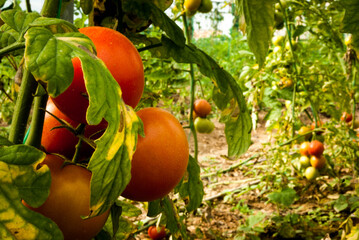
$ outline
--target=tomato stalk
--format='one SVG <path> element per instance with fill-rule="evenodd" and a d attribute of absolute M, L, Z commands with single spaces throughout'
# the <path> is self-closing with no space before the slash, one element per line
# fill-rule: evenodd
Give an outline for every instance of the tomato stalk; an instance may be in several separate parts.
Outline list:
<path fill-rule="evenodd" d="M 194 126 L 193 115 L 194 108 L 195 94 L 195 87 L 194 68 L 192 62 L 190 65 L 190 74 L 191 78 L 190 83 L 190 111 L 189 122 L 191 133 L 193 134 L 194 142 L 194 157 L 195 161 L 198 161 L 198 143 L 196 131 Z M 191 38 L 190 34 L 186 14 L 182 16 L 186 36 L 186 40 L 187 44 L 191 42 Z"/>
<path fill-rule="evenodd" d="M 41 148 L 41 139 L 42 133 L 45 114 L 45 110 L 48 98 L 48 96 L 45 89 L 44 89 L 39 83 L 38 86 L 34 103 L 32 119 L 31 127 L 29 133 L 28 137 L 26 140 L 25 144 L 33 146 L 37 148 Z"/>
<path fill-rule="evenodd" d="M 14 111 L 12 119 L 12 122 L 9 135 L 9 140 L 15 144 L 21 144 L 23 141 L 31 108 L 34 97 L 36 90 L 38 84 L 30 72 L 26 68 L 23 73 L 22 82 L 18 98 L 16 102 Z"/>
<path fill-rule="evenodd" d="M 356 60 L 354 60 L 353 63 L 352 74 L 353 77 L 352 82 L 352 88 L 354 91 L 356 84 L 356 78 L 358 70 L 357 67 Z M 356 116 L 355 118 L 356 106 L 356 102 L 354 94 L 353 94 L 352 98 L 353 102 L 352 109 L 352 126 L 351 126 L 353 130 L 355 128 L 355 124 Z"/>
<path fill-rule="evenodd" d="M 287 34 L 290 47 L 290 51 L 292 56 L 294 60 L 293 64 L 295 73 L 294 78 L 292 101 L 292 137 L 294 137 L 295 133 L 294 125 L 295 113 L 295 108 L 296 90 L 298 79 L 298 77 L 300 73 L 300 71 L 297 66 L 298 61 L 297 57 L 294 53 L 294 49 L 293 47 L 291 30 L 288 23 L 288 18 L 286 9 L 282 9 L 284 8 L 279 0 L 278 2 L 282 10 L 284 18 L 284 22 Z M 309 100 L 310 106 L 312 110 L 315 122 L 315 126 L 317 129 L 319 121 L 317 112 L 312 101 L 309 97 Z M 309 96 L 303 78 L 299 78 L 299 81 L 302 86 L 305 93 Z"/>

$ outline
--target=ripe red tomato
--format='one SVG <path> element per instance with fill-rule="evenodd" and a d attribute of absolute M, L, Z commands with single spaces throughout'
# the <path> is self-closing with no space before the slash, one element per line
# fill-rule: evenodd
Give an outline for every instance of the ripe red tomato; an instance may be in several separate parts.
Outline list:
<path fill-rule="evenodd" d="M 90 213 L 89 207 L 90 199 L 90 186 L 91 172 L 82 167 L 74 165 L 67 165 L 62 167 L 64 160 L 58 156 L 52 155 L 47 155 L 41 166 L 44 164 L 49 167 L 51 175 L 51 182 L 50 193 L 47 199 L 42 206 L 35 208 L 29 206 L 23 200 L 23 204 L 29 208 L 53 220 L 58 226 L 62 232 L 65 240 L 89 240 L 96 236 L 103 227 L 109 215 L 109 210 L 101 215 L 87 219 L 82 219 L 81 216 L 88 216 Z"/>
<path fill-rule="evenodd" d="M 150 238 L 154 240 L 158 240 L 162 239 L 166 237 L 166 233 L 165 228 L 164 226 L 156 228 L 158 227 L 154 226 L 150 226 L 148 229 L 148 234 Z"/>
<path fill-rule="evenodd" d="M 145 137 L 139 136 L 136 149 L 131 164 L 131 180 L 122 194 L 123 197 L 137 201 L 150 201 L 162 198 L 170 192 L 179 183 L 185 172 L 187 167 L 189 155 L 189 148 L 186 135 L 179 121 L 171 114 L 164 110 L 156 108 L 146 108 L 137 112 L 138 117 L 142 120 L 144 128 Z"/>
<path fill-rule="evenodd" d="M 42 145 L 48 153 L 55 153 L 60 154 L 70 159 L 71 159 L 75 151 L 75 147 L 79 140 L 71 131 L 65 128 L 54 128 L 61 126 L 60 122 L 55 118 L 48 113 L 46 113 L 45 116 L 43 128 L 43 132 L 41 142 Z M 84 137 L 90 138 L 94 140 L 100 137 L 102 134 L 101 130 L 103 130 L 107 127 L 107 123 L 104 121 L 97 126 L 91 125 L 87 125 L 85 128 Z M 78 122 L 72 120 L 65 115 L 57 108 L 50 98 L 47 104 L 46 110 L 59 118 L 69 123 L 72 127 L 76 128 L 79 124 Z M 83 142 L 81 147 L 80 156 L 84 158 L 90 157 L 94 150 L 87 143 Z"/>
<path fill-rule="evenodd" d="M 205 118 L 211 111 L 211 106 L 208 101 L 207 101 L 204 99 L 199 99 L 194 102 L 194 110 L 197 114 L 200 117 Z"/>
<path fill-rule="evenodd" d="M 324 146 L 323 143 L 317 140 L 313 140 L 315 141 L 310 142 L 309 146 L 308 151 L 310 155 L 315 155 L 313 156 L 319 157 L 321 156 L 324 150 Z"/>
<path fill-rule="evenodd" d="M 341 121 L 344 121 L 348 123 L 352 121 L 352 114 L 345 112 L 344 111 L 341 117 Z"/>
<path fill-rule="evenodd" d="M 139 102 L 143 92 L 144 86 L 144 72 L 141 57 L 133 44 L 122 34 L 114 30 L 103 27 L 87 27 L 78 30 L 89 37 L 93 42 L 96 48 L 97 55 L 105 64 L 115 79 L 120 85 L 124 102 L 134 108 Z M 86 113 L 88 106 L 88 99 L 86 96 L 87 92 L 85 87 L 81 65 L 81 61 L 77 58 L 72 59 L 74 70 L 74 77 L 71 85 L 61 94 L 57 97 L 53 99 L 57 107 L 65 114 L 72 119 L 82 123 L 87 123 L 86 118 Z"/>
<path fill-rule="evenodd" d="M 312 157 L 311 155 L 310 161 L 311 165 L 317 169 L 321 169 L 322 168 L 326 165 L 326 158 L 322 155 L 318 157 L 313 155 Z"/>
<path fill-rule="evenodd" d="M 301 155 L 308 156 L 309 154 L 308 150 L 309 148 L 310 143 L 307 141 L 303 142 L 300 146 L 300 149 L 299 150 Z"/>

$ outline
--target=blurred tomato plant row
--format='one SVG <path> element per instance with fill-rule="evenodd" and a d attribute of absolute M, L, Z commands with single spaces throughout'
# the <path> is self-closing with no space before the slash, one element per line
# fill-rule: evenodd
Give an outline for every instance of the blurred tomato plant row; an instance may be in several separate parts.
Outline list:
<path fill-rule="evenodd" d="M 258 0 L 238 0 L 233 3 L 237 9 L 235 18 L 237 22 L 230 35 L 221 35 L 216 32 L 209 38 L 192 39 L 191 22 L 199 15 L 220 13 L 209 0 L 139 0 L 75 1 L 74 10 L 69 13 L 75 17 L 73 22 L 65 20 L 69 2 L 46 0 L 40 13 L 31 12 L 31 0 L 24 11 L 14 2 L 1 1 L 0 63 L 0 148 L 1 188 L 0 235 L 2 239 L 125 239 L 147 233 L 152 238 L 192 239 L 185 223 L 204 203 L 203 170 L 199 161 L 197 134 L 211 134 L 214 128 L 213 120 L 225 124 L 224 131 L 228 146 L 227 157 L 241 162 L 231 171 L 242 171 L 246 177 L 260 180 L 242 191 L 227 192 L 225 199 L 242 215 L 233 238 L 238 239 L 322 239 L 325 235 L 337 239 L 351 239 L 358 234 L 357 176 L 359 168 L 358 122 L 357 116 L 358 86 L 357 51 L 359 44 L 357 28 L 359 4 L 353 0 L 276 1 Z M 251 164 L 239 158 L 251 146 L 251 133 L 262 125 L 270 137 L 263 147 L 260 163 Z M 251 192 L 256 192 L 256 200 L 275 207 L 276 212 L 253 211 L 241 197 Z M 139 204 L 149 218 L 138 221 L 129 220 L 143 215 Z M 316 204 L 316 209 L 299 211 L 309 203 Z"/>

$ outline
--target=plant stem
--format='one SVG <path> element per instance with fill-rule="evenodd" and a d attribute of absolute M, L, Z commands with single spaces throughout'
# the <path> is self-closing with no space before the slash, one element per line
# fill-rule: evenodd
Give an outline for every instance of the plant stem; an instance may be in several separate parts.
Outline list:
<path fill-rule="evenodd" d="M 196 131 L 194 127 L 193 114 L 194 108 L 195 88 L 194 69 L 192 62 L 190 65 L 190 74 L 191 78 L 190 85 L 190 113 L 189 122 L 191 133 L 193 134 L 194 142 L 194 157 L 195 161 L 198 161 L 198 143 Z M 191 39 L 188 27 L 188 24 L 186 15 L 182 15 L 184 26 L 186 36 L 186 40 L 187 44 L 191 42 Z"/>
<path fill-rule="evenodd" d="M 352 76 L 353 77 L 352 84 L 352 88 L 354 91 L 356 84 L 356 76 L 358 71 L 357 67 L 356 60 L 353 61 Z M 356 109 L 356 105 L 355 94 L 353 94 L 352 98 L 353 102 L 352 109 L 352 129 L 355 129 L 355 119 L 356 119 L 355 115 Z"/>
<path fill-rule="evenodd" d="M 45 17 L 50 17 L 54 18 L 57 17 L 59 9 L 59 3 L 63 0 L 45 0 L 41 11 L 41 15 Z"/>
<path fill-rule="evenodd" d="M 293 100 L 292 104 L 295 105 L 295 101 L 294 103 L 295 98 L 297 81 L 298 81 L 298 77 L 300 73 L 297 66 L 298 62 L 297 56 L 294 54 L 294 50 L 292 40 L 292 36 L 290 28 L 288 22 L 288 17 L 286 9 L 283 9 L 282 5 L 280 1 L 278 1 L 281 7 L 284 17 L 284 21 L 286 30 L 288 35 L 288 39 L 290 47 L 291 54 L 294 60 L 294 64 L 293 64 L 295 72 L 294 87 L 293 92 L 293 96 L 292 100 Z M 310 97 L 309 98 L 309 100 L 310 106 L 312 110 L 315 122 L 315 127 L 317 128 L 318 127 L 318 123 L 319 121 L 317 113 L 313 103 Z M 301 84 L 305 93 L 309 96 L 308 91 L 307 90 L 303 79 L 299 78 Z M 292 126 L 293 124 L 292 131 L 292 137 L 294 137 L 294 119 L 295 115 L 294 110 L 294 105 L 293 108 L 293 119 Z"/>
<path fill-rule="evenodd" d="M 0 57 L 1 57 L 7 54 L 16 50 L 25 48 L 25 43 L 23 42 L 16 42 L 12 44 L 1 49 L 0 50 Z"/>
<path fill-rule="evenodd" d="M 26 6 L 26 11 L 28 12 L 32 12 L 31 7 L 30 0 L 25 0 Z"/>
<path fill-rule="evenodd" d="M 12 120 L 11 127 L 9 135 L 9 140 L 15 144 L 22 144 L 27 124 L 28 119 L 30 112 L 34 96 L 37 87 L 37 83 L 31 73 L 25 68 L 23 75 L 22 82 L 18 98 L 16 102 L 15 108 Z"/>
<path fill-rule="evenodd" d="M 34 102 L 34 106 L 33 110 L 32 121 L 30 130 L 29 135 L 25 143 L 27 145 L 33 146 L 37 148 L 41 148 L 41 139 L 45 114 L 46 104 L 47 104 L 48 96 L 44 88 L 39 84 L 38 85 L 36 96 Z"/>

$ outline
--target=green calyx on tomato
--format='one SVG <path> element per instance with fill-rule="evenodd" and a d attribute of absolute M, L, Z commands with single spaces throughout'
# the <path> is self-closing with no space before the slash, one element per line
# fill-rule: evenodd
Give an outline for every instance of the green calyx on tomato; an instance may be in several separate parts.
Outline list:
<path fill-rule="evenodd" d="M 214 129 L 215 128 L 214 124 L 210 120 L 205 118 L 197 117 L 194 122 L 194 126 L 196 131 L 200 133 L 211 133 Z"/>

